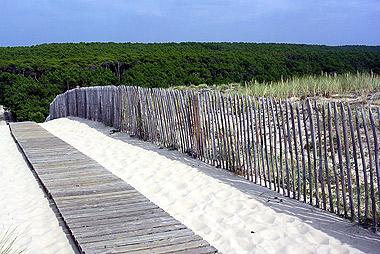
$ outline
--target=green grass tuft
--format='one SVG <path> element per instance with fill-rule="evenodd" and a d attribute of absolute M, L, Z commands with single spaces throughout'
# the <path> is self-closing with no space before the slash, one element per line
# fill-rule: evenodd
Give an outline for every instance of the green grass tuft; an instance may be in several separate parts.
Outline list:
<path fill-rule="evenodd" d="M 25 250 L 16 247 L 16 244 L 19 238 L 16 228 L 10 228 L 4 232 L 0 233 L 0 254 L 20 254 L 24 252 Z"/>

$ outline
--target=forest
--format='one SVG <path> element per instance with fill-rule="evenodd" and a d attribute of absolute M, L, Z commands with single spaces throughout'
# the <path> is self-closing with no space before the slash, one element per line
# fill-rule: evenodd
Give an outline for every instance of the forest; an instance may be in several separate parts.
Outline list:
<path fill-rule="evenodd" d="M 308 75 L 318 75 L 322 73 L 335 74 L 356 73 L 356 72 L 380 74 L 380 46 L 329 46 L 285 44 L 231 43 L 153 43 L 149 44 L 137 43 L 65 43 L 63 44 L 45 44 L 33 46 L 13 47 L 0 47 L 0 103 L 10 109 L 18 121 L 31 120 L 39 122 L 43 121 L 48 114 L 49 105 L 56 95 L 70 89 L 77 87 L 108 85 L 134 85 L 146 87 L 164 87 L 197 85 L 201 84 L 214 85 L 249 82 L 253 84 L 257 82 L 273 82 L 294 77 L 300 77 Z"/>

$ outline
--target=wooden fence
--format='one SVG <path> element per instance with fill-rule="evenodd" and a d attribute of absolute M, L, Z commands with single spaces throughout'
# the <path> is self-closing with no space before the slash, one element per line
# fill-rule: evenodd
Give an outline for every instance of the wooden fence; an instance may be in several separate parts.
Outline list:
<path fill-rule="evenodd" d="M 50 119 L 69 116 L 76 116 L 102 122 L 119 130 L 148 141 L 170 148 L 174 148 L 210 164 L 236 173 L 255 183 L 265 186 L 282 194 L 350 219 L 375 230 L 379 227 L 380 205 L 380 171 L 379 144 L 380 108 L 375 108 L 349 105 L 343 102 L 324 103 L 314 100 L 308 100 L 293 102 L 271 98 L 258 98 L 241 95 L 231 92 L 224 93 L 206 90 L 199 91 L 150 88 L 105 86 L 103 87 L 78 88 L 57 96 L 50 107 Z"/>

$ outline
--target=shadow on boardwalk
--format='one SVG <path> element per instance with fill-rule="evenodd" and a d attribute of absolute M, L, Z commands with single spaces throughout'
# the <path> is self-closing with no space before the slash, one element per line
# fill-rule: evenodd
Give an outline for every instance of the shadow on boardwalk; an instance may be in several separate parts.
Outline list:
<path fill-rule="evenodd" d="M 177 151 L 170 151 L 167 149 L 163 149 L 149 142 L 145 142 L 139 139 L 131 138 L 127 133 L 110 133 L 111 128 L 104 128 L 103 124 L 78 118 L 70 118 L 83 123 L 101 132 L 106 135 L 146 150 L 155 152 L 169 159 L 178 161 L 194 167 L 203 173 L 215 178 L 245 193 L 254 199 L 259 201 L 278 212 L 297 217 L 304 222 L 317 229 L 345 243 L 366 253 L 380 253 L 380 235 L 377 234 L 358 225 L 331 213 L 322 210 L 293 199 L 287 198 L 276 192 L 248 181 L 225 170 L 219 169 L 197 160 L 190 157 Z"/>

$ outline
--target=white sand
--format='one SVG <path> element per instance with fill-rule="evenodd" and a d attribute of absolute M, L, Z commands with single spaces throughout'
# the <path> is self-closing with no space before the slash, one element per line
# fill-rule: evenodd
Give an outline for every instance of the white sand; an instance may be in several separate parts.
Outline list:
<path fill-rule="evenodd" d="M 62 118 L 45 123 L 41 125 L 55 135 L 72 145 L 85 154 L 97 161 L 109 170 L 132 185 L 143 194 L 201 236 L 220 251 L 226 254 L 239 253 L 287 253 L 291 254 L 302 253 L 361 253 L 361 252 L 308 225 L 297 218 L 277 212 L 237 189 L 207 175 L 201 171 L 177 160 L 172 160 L 155 152 L 150 151 L 107 136 L 79 121 Z M 105 130 L 111 129 L 99 123 L 96 127 Z"/>
<path fill-rule="evenodd" d="M 0 128 L 0 237 L 9 229 L 15 230 L 14 236 L 18 236 L 14 248 L 20 250 L 25 248 L 25 253 L 33 254 L 37 253 L 41 254 L 70 253 L 74 252 L 53 211 L 50 207 L 48 200 L 44 197 L 44 193 L 40 188 L 33 175 L 24 160 L 15 143 L 10 134 L 8 126 L 1 125 Z"/>
<path fill-rule="evenodd" d="M 4 110 L 3 105 L 0 105 L 0 126 L 6 125 L 6 123 L 4 119 Z"/>

